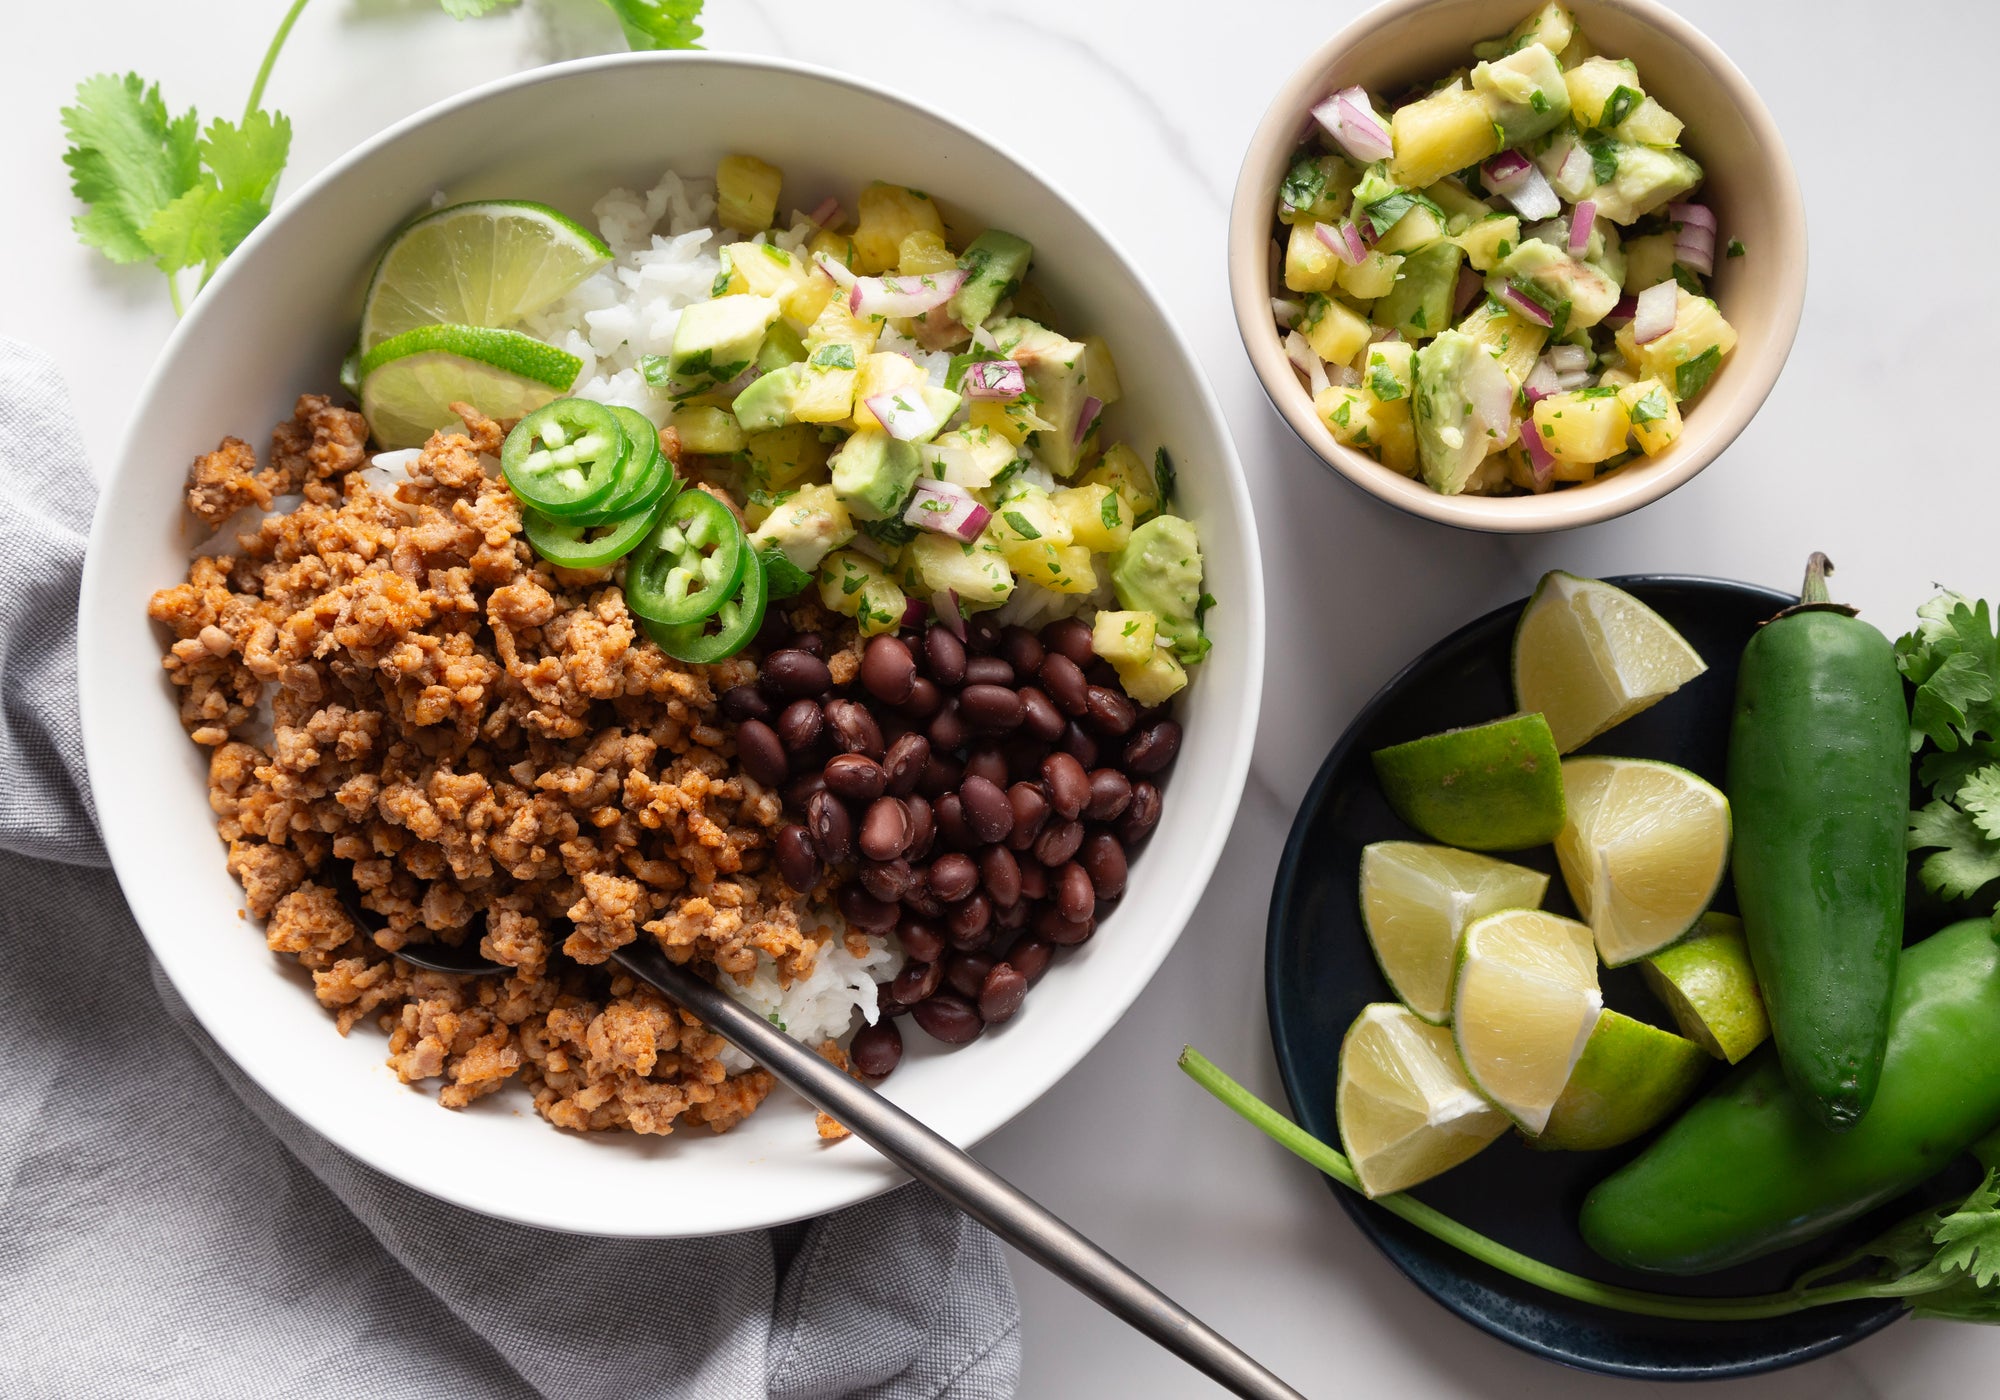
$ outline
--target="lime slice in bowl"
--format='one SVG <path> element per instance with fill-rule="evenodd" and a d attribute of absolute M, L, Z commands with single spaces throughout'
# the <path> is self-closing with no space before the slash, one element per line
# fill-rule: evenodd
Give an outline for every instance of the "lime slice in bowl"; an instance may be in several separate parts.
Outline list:
<path fill-rule="evenodd" d="M 1459 936 L 1469 922 L 1501 909 L 1538 907 L 1550 881 L 1546 874 L 1483 855 L 1422 843 L 1391 841 L 1373 843 L 1363 850 L 1359 880 L 1362 923 L 1386 979 L 1401 1000 L 1426 1021 L 1441 1025 L 1449 1020 L 1453 964 Z"/>
<path fill-rule="evenodd" d="M 384 450 L 421 446 L 436 429 L 460 423 L 450 404 L 465 401 L 496 420 L 518 419 L 570 389 L 583 365 L 577 357 L 519 332 L 454 325 L 421 326 L 382 343 L 363 357 L 360 367 L 362 407 L 378 446 Z"/>
<path fill-rule="evenodd" d="M 1620 1145 L 1652 1129 L 1674 1111 L 1691 1095 L 1710 1061 L 1705 1051 L 1691 1040 L 1605 1008 L 1539 1136 L 1529 1139 L 1530 1145 L 1541 1149 L 1591 1151 Z"/>
<path fill-rule="evenodd" d="M 1509 1120 L 1475 1090 L 1455 1055 L 1449 1031 L 1426 1023 L 1401 1004 L 1375 1003 L 1364 1008 L 1349 1029 L 1341 1044 L 1336 1095 L 1336 1114 L 1342 1144 L 1367 1195 L 1372 1197 L 1412 1187 L 1468 1159 L 1505 1132 Z"/>
<path fill-rule="evenodd" d="M 1555 844 L 1559 864 L 1573 901 L 1592 929 L 1605 964 L 1616 967 L 1653 954 L 1686 934 L 1707 909 L 1727 869 L 1732 825 L 1727 800 L 1719 790 L 1686 769 L 1650 760 L 1584 757 L 1565 760 L 1561 769 L 1568 818 Z"/>
<path fill-rule="evenodd" d="M 1453 1034 L 1459 1055 L 1473 1084 L 1527 1134 L 1540 1134 L 1594 1030 L 1602 1008 L 1597 959 L 1588 927 L 1542 910 L 1500 911 L 1470 924 L 1459 945 L 1453 1001 Z"/>
<path fill-rule="evenodd" d="M 1568 753 L 1661 700 L 1708 669 L 1700 656 L 1659 614 L 1623 590 L 1599 581 L 1554 570 L 1542 578 L 1518 622 L 1513 644 L 1512 675 L 1518 708 L 1545 714 L 1560 753 Z"/>
<path fill-rule="evenodd" d="M 399 232 L 379 262 L 365 299 L 359 345 L 364 356 L 386 341 L 421 326 L 446 324 L 509 329 L 552 304 L 612 259 L 610 249 L 593 234 L 553 208 L 529 201 L 482 201 L 451 206 L 420 217 Z"/>

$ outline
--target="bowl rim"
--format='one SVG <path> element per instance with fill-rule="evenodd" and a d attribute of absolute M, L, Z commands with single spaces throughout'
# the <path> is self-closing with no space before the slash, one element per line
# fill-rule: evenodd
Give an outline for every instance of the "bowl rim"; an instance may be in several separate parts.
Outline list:
<path fill-rule="evenodd" d="M 1659 470 L 1642 476 L 1622 474 L 1539 496 L 1503 497 L 1447 496 L 1387 469 L 1374 459 L 1338 442 L 1312 412 L 1310 399 L 1286 359 L 1270 312 L 1267 264 L 1270 188 L 1257 172 L 1267 151 L 1296 146 L 1296 132 L 1311 101 L 1322 95 L 1326 76 L 1350 48 L 1384 24 L 1458 0 L 1386 0 L 1354 19 L 1311 53 L 1280 86 L 1245 149 L 1229 213 L 1227 253 L 1230 295 L 1240 338 L 1267 397 L 1300 441 L 1336 473 L 1371 495 L 1403 511 L 1457 528 L 1498 533 L 1536 533 L 1573 528 L 1616 518 L 1669 494 L 1701 472 L 1747 428 L 1770 394 L 1790 354 L 1803 312 L 1807 280 L 1808 244 L 1804 203 L 1792 158 L 1771 114 L 1751 83 L 1719 46 L 1689 21 L 1653 0 L 1576 0 L 1579 9 L 1625 10 L 1664 33 L 1712 72 L 1751 129 L 1772 177 L 1767 188 L 1785 244 L 1773 259 L 1778 287 L 1776 333 L 1769 353 L 1744 365 L 1750 383 L 1732 419 L 1715 419 L 1700 441 Z"/>
<path fill-rule="evenodd" d="M 1009 147 L 951 116 L 871 81 L 798 60 L 737 52 L 640 51 L 600 55 L 544 65 L 486 82 L 414 112 L 347 150 L 284 199 L 238 250 L 254 251 L 317 194 L 428 125 L 514 92 L 626 68 L 723 67 L 835 85 L 937 123 L 1015 167 L 1050 196 L 1120 264 L 1186 367 L 1201 416 L 1212 423 L 1219 450 L 1205 471 L 1227 499 L 1244 565 L 1240 597 L 1244 652 L 1232 715 L 1218 710 L 1204 722 L 1224 733 L 1224 780 L 1204 797 L 1195 858 L 1177 868 L 1178 887 L 1154 922 L 1167 924 L 1169 935 L 1136 955 L 1128 978 L 1075 1023 L 1075 1052 L 1049 1058 L 1038 1068 L 1019 1065 L 983 1099 L 991 1107 L 952 1140 L 968 1150 L 1007 1124 L 1088 1058 L 1146 988 L 1187 927 L 1220 859 L 1249 776 L 1264 683 L 1266 608 L 1257 525 L 1244 469 L 1229 425 L 1202 361 L 1153 281 L 1118 240 L 1063 187 Z M 102 821 L 111 868 L 151 952 L 205 1031 L 260 1090 L 343 1152 L 426 1196 L 490 1217 L 567 1233 L 626 1238 L 699 1237 L 788 1224 L 872 1199 L 908 1181 L 900 1170 L 844 1174 L 841 1185 L 803 1208 L 748 1211 L 694 1228 L 668 1221 L 580 1222 L 562 1208 L 559 1193 L 541 1193 L 542 1205 L 523 1210 L 459 1196 L 449 1173 L 384 1160 L 376 1137 L 355 1143 L 337 1135 L 314 1098 L 291 1095 L 256 1042 L 236 1031 L 222 1001 L 184 985 L 175 974 L 188 957 L 168 930 L 148 927 L 145 892 L 127 881 L 144 868 L 137 850 L 144 822 Z M 104 696 L 120 675 L 118 662 L 87 641 L 89 620 L 120 602 L 106 593 L 103 541 L 126 475 L 145 469 L 144 412 L 135 410 L 100 490 L 93 515 L 79 592 L 77 661 L 80 727 L 93 797 L 101 813 L 132 805 L 91 755 L 109 754 L 116 720 Z M 193 331 L 210 317 L 249 258 L 231 257 L 168 337 L 133 401 L 140 411 L 157 396 Z"/>

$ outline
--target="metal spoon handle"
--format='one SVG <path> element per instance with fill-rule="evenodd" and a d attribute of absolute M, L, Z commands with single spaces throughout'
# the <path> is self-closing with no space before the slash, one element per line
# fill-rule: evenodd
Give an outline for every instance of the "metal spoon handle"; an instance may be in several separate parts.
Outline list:
<path fill-rule="evenodd" d="M 620 965 L 699 1017 L 711 1029 L 757 1060 L 781 1082 L 841 1123 L 877 1151 L 1046 1268 L 1237 1395 L 1260 1400 L 1304 1400 L 1300 1393 L 1041 1205 L 864 1084 L 852 1078 L 698 976 L 668 961 L 656 947 L 634 944 L 612 954 Z"/>

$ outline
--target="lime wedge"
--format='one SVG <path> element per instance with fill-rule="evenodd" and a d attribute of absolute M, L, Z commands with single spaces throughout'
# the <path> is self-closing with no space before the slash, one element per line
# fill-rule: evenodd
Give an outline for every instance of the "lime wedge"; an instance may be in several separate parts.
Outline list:
<path fill-rule="evenodd" d="M 1449 1020 L 1452 972 L 1458 938 L 1468 923 L 1500 909 L 1538 907 L 1550 881 L 1546 874 L 1489 857 L 1442 846 L 1393 841 L 1373 843 L 1364 849 L 1360 869 L 1360 905 L 1365 930 L 1386 979 L 1403 1002 L 1426 1021 L 1441 1025 Z"/>
<path fill-rule="evenodd" d="M 1536 1148 L 1583 1151 L 1599 1150 L 1625 1143 L 1656 1126 L 1683 1103 L 1694 1090 L 1709 1062 L 1707 1055 L 1692 1041 L 1606 1008 L 1601 1014 L 1540 1136 L 1528 1140 Z"/>
<path fill-rule="evenodd" d="M 1671 765 L 1646 760 L 1584 757 L 1565 760 L 1561 769 L 1569 818 L 1556 841 L 1557 858 L 1570 894 L 1595 935 L 1600 955 L 1608 966 L 1620 966 L 1661 950 L 1690 930 L 1710 904 L 1726 870 L 1731 838 L 1730 813 L 1725 795 L 1697 775 Z"/>
<path fill-rule="evenodd" d="M 1399 816 L 1422 834 L 1450 845 L 1473 850 L 1517 850 L 1551 842 L 1562 828 L 1564 815 L 1560 762 L 1548 725 L 1540 714 L 1519 714 L 1485 724 L 1440 733 L 1376 751 L 1372 758 L 1386 797 Z"/>
<path fill-rule="evenodd" d="M 453 325 L 423 326 L 386 341 L 364 356 L 360 365 L 362 407 L 379 448 L 386 450 L 421 446 L 435 429 L 459 424 L 449 405 L 458 401 L 469 403 L 497 421 L 517 419 L 557 397 L 572 385 L 582 366 L 578 357 L 518 332 Z"/>
<path fill-rule="evenodd" d="M 1545 714 L 1560 752 L 1566 754 L 1664 698 L 1706 670 L 1702 657 L 1659 614 L 1626 592 L 1602 582 L 1554 570 L 1542 578 L 1516 626 L 1513 655 L 1513 680 L 1518 707 Z"/>
<path fill-rule="evenodd" d="M 1682 1033 L 1715 1057 L 1735 1065 L 1770 1035 L 1770 1025 L 1738 917 L 1709 911 L 1690 934 L 1645 960 L 1640 966 L 1647 982 L 1672 1014 Z"/>
<path fill-rule="evenodd" d="M 610 249 L 592 233 L 551 207 L 527 201 L 482 201 L 443 208 L 417 219 L 398 233 L 378 264 L 365 299 L 359 347 L 364 355 L 392 337 L 424 325 L 455 324 L 489 328 L 510 328 L 552 304 L 612 259 Z"/>
<path fill-rule="evenodd" d="M 1337 1121 L 1342 1144 L 1368 1197 L 1407 1189 L 1470 1158 L 1506 1131 L 1509 1120 L 1476 1092 L 1456 1057 L 1449 1032 L 1424 1022 L 1407 1008 L 1390 1002 L 1367 1005 L 1348 1030 L 1340 1049 L 1336 1102 Z"/>
<path fill-rule="evenodd" d="M 1596 958 L 1588 927 L 1543 911 L 1508 909 L 1474 921 L 1460 942 L 1455 976 L 1453 1034 L 1462 1061 L 1474 1085 L 1525 1132 L 1541 1133 L 1594 1029 L 1602 1007 Z"/>

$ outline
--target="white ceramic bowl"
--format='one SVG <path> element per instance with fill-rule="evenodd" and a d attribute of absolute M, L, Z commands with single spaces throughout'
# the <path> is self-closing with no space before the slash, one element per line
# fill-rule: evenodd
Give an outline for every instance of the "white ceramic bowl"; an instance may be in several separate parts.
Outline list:
<path fill-rule="evenodd" d="M 1224 843 L 1246 775 L 1260 698 L 1264 617 L 1255 529 L 1240 466 L 1198 361 L 1154 294 L 1094 222 L 1018 160 L 940 116 L 856 81 L 793 64 L 734 56 L 623 55 L 543 69 L 483 88 L 412 118 L 348 155 L 296 194 L 236 253 L 175 333 L 144 392 L 94 523 L 80 606 L 82 720 L 97 803 L 116 873 L 157 958 L 208 1031 L 259 1084 L 307 1124 L 367 1163 L 420 1190 L 489 1214 L 554 1229 L 632 1236 L 698 1235 L 764 1226 L 845 1206 L 895 1185 L 901 1175 L 860 1142 L 819 1143 L 807 1108 L 781 1091 L 746 1124 L 720 1137 L 698 1128 L 665 1138 L 558 1133 L 512 1088 L 454 1114 L 386 1069 L 384 1037 L 366 1023 L 342 1040 L 297 970 L 267 951 L 228 873 L 206 799 L 206 755 L 184 737 L 161 666 L 162 636 L 144 615 L 149 593 L 184 577 L 190 535 L 180 501 L 187 463 L 230 433 L 262 445 L 300 391 L 332 391 L 341 352 L 352 341 L 363 282 L 386 235 L 441 188 L 451 197 L 532 196 L 586 218 L 593 199 L 614 184 L 646 189 L 665 168 L 707 174 L 726 151 L 752 151 L 786 170 L 786 209 L 883 178 L 929 191 L 946 207 L 1030 238 L 1040 280 L 1071 325 L 1108 337 L 1127 393 L 1113 420 L 1145 452 L 1164 442 L 1178 458 L 1182 508 L 1198 523 L 1206 555 L 1215 647 L 1185 698 L 1186 737 L 1159 829 L 1135 867 L 1130 893 L 1090 943 L 1063 956 L 1014 1022 L 953 1053 L 916 1034 L 887 1095 L 955 1142 L 970 1145 L 1009 1121 L 1086 1055 L 1138 995 L 1187 922 Z"/>

